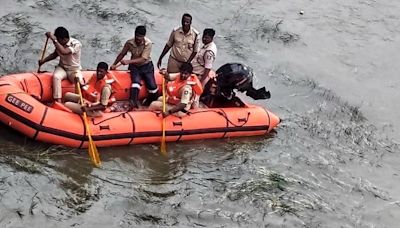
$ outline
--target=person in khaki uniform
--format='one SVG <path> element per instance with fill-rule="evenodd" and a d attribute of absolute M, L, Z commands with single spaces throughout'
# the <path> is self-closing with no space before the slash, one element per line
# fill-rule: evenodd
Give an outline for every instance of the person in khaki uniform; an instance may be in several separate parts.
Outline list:
<path fill-rule="evenodd" d="M 108 64 L 104 62 L 100 62 L 97 67 L 96 73 L 88 80 L 88 83 L 82 86 L 82 93 L 84 100 L 85 105 L 80 104 L 80 98 L 79 94 L 68 92 L 64 95 L 65 106 L 73 112 L 78 114 L 82 114 L 84 110 L 89 115 L 87 116 L 96 117 L 102 116 L 102 112 L 106 110 L 106 109 L 115 99 L 112 94 L 116 83 L 109 74 L 108 69 Z"/>
<path fill-rule="evenodd" d="M 193 68 L 193 73 L 197 75 L 201 82 L 203 86 L 208 82 L 209 78 L 209 74 L 213 66 L 213 64 L 216 58 L 217 52 L 217 48 L 213 40 L 215 34 L 215 30 L 211 28 L 206 28 L 203 32 L 202 41 L 204 45 L 199 51 L 195 57 L 192 62 Z M 201 97 L 197 96 L 194 101 L 192 107 L 197 109 L 200 105 L 199 101 Z"/>
<path fill-rule="evenodd" d="M 135 30 L 135 37 L 127 41 L 111 67 L 112 71 L 116 69 L 116 64 L 120 62 L 124 65 L 129 64 L 129 68 L 132 82 L 131 86 L 130 95 L 130 100 L 133 108 L 139 108 L 139 102 L 138 97 L 141 86 L 141 80 L 144 80 L 146 86 L 149 94 L 143 105 L 148 106 L 153 101 L 157 99 L 158 95 L 158 88 L 155 80 L 154 71 L 154 67 L 150 56 L 152 47 L 152 43 L 150 39 L 146 37 L 146 30 L 145 26 L 137 26 Z M 129 50 L 131 54 L 131 60 L 122 60 Z"/>
<path fill-rule="evenodd" d="M 199 49 L 199 32 L 191 26 L 192 20 L 192 15 L 185 13 L 182 17 L 182 26 L 174 29 L 171 33 L 169 39 L 164 48 L 158 60 L 157 65 L 160 69 L 162 62 L 162 60 L 166 53 L 171 49 L 170 55 L 168 61 L 167 71 L 170 73 L 177 73 L 182 63 L 186 62 L 190 63 L 196 55 Z"/>
<path fill-rule="evenodd" d="M 213 64 L 216 58 L 217 52 L 217 48 L 213 40 L 215 34 L 215 30 L 211 28 L 206 28 L 203 32 L 202 41 L 204 45 L 203 46 L 192 61 L 193 69 L 193 73 L 197 75 L 202 83 L 204 85 L 206 81 L 213 66 Z"/>
<path fill-rule="evenodd" d="M 183 63 L 180 68 L 180 73 L 168 73 L 166 69 L 161 69 L 160 72 L 168 82 L 166 87 L 167 91 L 167 97 L 166 112 L 162 112 L 164 118 L 172 114 L 173 115 L 179 117 L 184 117 L 191 108 L 193 100 L 195 96 L 200 96 L 203 91 L 203 87 L 202 87 L 200 82 L 196 75 L 192 74 L 193 66 L 189 63 Z M 149 107 L 149 110 L 158 111 L 162 111 L 163 107 L 162 96 L 157 101 L 153 101 Z"/>
<path fill-rule="evenodd" d="M 70 37 L 68 30 L 63 27 L 57 27 L 53 35 L 51 32 L 46 32 L 46 36 L 53 41 L 55 48 L 54 52 L 42 60 L 39 60 L 39 66 L 60 56 L 60 60 L 58 65 L 55 69 L 53 76 L 53 97 L 55 101 L 61 102 L 62 94 L 61 81 L 67 77 L 71 82 L 79 81 L 82 85 L 83 79 L 81 72 L 81 49 L 82 45 L 79 41 L 75 39 Z"/>

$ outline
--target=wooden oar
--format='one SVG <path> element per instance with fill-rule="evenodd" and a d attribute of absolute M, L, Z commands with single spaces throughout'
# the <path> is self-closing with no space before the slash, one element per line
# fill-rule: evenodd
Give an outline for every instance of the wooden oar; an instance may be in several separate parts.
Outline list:
<path fill-rule="evenodd" d="M 167 119 L 163 118 L 162 125 L 162 134 L 160 150 L 163 155 L 167 155 L 166 142 L 166 137 L 165 133 L 166 129 L 166 120 Z M 163 108 L 163 112 L 167 111 L 166 110 L 166 103 L 165 84 L 165 80 L 166 79 L 162 78 L 162 96 Z"/>
<path fill-rule="evenodd" d="M 45 53 L 46 51 L 49 38 L 50 37 L 47 37 L 44 47 L 42 51 L 41 60 L 40 58 L 41 62 L 44 58 Z M 37 73 L 40 73 L 41 64 L 38 68 Z"/>
<path fill-rule="evenodd" d="M 96 167 L 100 167 L 101 163 L 101 162 L 97 148 L 93 140 L 92 141 L 91 133 L 89 125 L 87 118 L 87 114 L 84 110 L 83 115 L 83 116 L 85 128 L 88 138 L 89 145 L 88 146 L 88 151 L 90 158 L 92 162 Z M 79 82 L 76 83 L 77 87 L 77 90 L 80 97 L 80 99 L 81 105 L 85 105 L 84 104 L 83 98 Z"/>
<path fill-rule="evenodd" d="M 116 69 L 120 67 L 121 65 L 122 67 L 122 63 L 120 62 L 116 65 Z"/>

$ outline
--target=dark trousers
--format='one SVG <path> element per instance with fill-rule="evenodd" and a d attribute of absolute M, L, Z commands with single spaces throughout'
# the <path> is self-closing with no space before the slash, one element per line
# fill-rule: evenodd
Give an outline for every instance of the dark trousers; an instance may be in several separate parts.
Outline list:
<path fill-rule="evenodd" d="M 137 84 L 141 85 L 141 81 L 143 80 L 146 86 L 149 91 L 153 91 L 157 89 L 157 86 L 154 75 L 154 67 L 152 61 L 148 63 L 140 66 L 130 65 L 129 68 L 131 76 L 132 84 Z"/>

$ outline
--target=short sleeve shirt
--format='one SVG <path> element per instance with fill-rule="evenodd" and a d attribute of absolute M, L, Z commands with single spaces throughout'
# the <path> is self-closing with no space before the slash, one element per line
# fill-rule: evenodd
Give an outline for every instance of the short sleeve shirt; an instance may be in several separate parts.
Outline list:
<path fill-rule="evenodd" d="M 180 28 L 175 28 L 171 33 L 169 39 L 167 43 L 168 46 L 171 47 L 171 54 L 170 52 L 171 57 L 179 61 L 186 62 L 190 57 L 193 52 L 198 52 L 199 48 L 199 32 L 193 28 L 192 27 L 186 35 L 183 31 L 182 27 L 178 27 Z"/>
<path fill-rule="evenodd" d="M 66 55 L 61 55 L 63 54 L 58 53 L 60 60 L 59 65 L 65 69 L 68 70 L 80 70 L 81 68 L 81 49 L 82 45 L 81 44 L 77 39 L 71 38 L 70 38 L 67 44 L 66 43 L 67 48 L 71 50 L 71 53 Z"/>
<path fill-rule="evenodd" d="M 193 68 L 193 73 L 200 75 L 203 74 L 204 70 L 207 69 L 212 69 L 213 64 L 216 58 L 217 52 L 217 48 L 214 42 L 212 42 L 208 44 L 203 46 L 197 54 L 195 58 L 194 58 L 192 62 Z"/>
<path fill-rule="evenodd" d="M 145 36 L 145 40 L 144 44 L 138 45 L 136 43 L 134 38 L 128 40 L 125 45 L 128 45 L 128 49 L 131 53 L 131 59 L 142 57 L 147 60 L 141 65 L 142 65 L 146 64 L 151 61 L 151 55 L 152 43 L 150 39 L 146 37 Z"/>

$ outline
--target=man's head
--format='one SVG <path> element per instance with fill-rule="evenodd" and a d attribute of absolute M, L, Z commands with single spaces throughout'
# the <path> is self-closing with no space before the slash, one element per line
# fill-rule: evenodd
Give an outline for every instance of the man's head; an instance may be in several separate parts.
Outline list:
<path fill-rule="evenodd" d="M 58 42 L 62 45 L 63 45 L 67 44 L 70 38 L 68 30 L 63 27 L 57 27 L 54 33 L 54 35 L 57 39 Z"/>
<path fill-rule="evenodd" d="M 202 39 L 203 44 L 205 44 L 205 45 L 212 42 L 213 40 L 213 38 L 215 34 L 215 30 L 211 28 L 206 28 L 205 30 L 204 28 Z"/>
<path fill-rule="evenodd" d="M 183 13 L 181 24 L 182 22 L 182 27 L 184 31 L 184 32 L 188 32 L 190 29 L 192 21 L 192 16 L 190 14 L 186 13 L 184 15 Z"/>
<path fill-rule="evenodd" d="M 145 43 L 145 39 L 144 38 L 146 34 L 146 30 L 145 26 L 140 25 L 142 26 L 137 26 L 135 30 L 135 43 L 138 45 L 143 45 Z"/>
<path fill-rule="evenodd" d="M 181 80 L 185 80 L 192 74 L 193 68 L 192 64 L 190 63 L 185 62 L 183 63 L 182 64 L 180 68 L 180 76 Z"/>
<path fill-rule="evenodd" d="M 104 78 L 108 71 L 108 64 L 104 62 L 99 62 L 97 66 L 96 75 L 98 80 L 100 80 Z"/>

